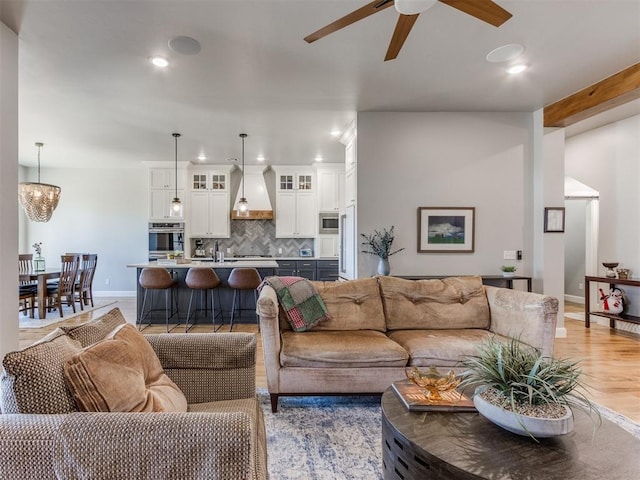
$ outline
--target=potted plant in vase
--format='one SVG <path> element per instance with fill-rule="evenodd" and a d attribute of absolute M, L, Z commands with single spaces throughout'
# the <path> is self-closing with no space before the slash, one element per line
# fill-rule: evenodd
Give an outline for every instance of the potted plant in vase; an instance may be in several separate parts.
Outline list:
<path fill-rule="evenodd" d="M 495 424 L 507 430 L 520 435 L 527 435 L 535 439 L 563 435 L 573 430 L 573 417 L 572 408 L 577 408 L 595 415 L 600 419 L 599 413 L 585 395 L 586 389 L 580 379 L 582 373 L 577 362 L 571 360 L 542 357 L 539 351 L 513 338 L 508 344 L 492 337 L 487 342 L 481 345 L 478 357 L 469 357 L 461 363 L 467 368 L 462 374 L 460 389 L 471 385 L 477 386 L 473 398 L 475 406 L 479 413 Z"/>
<path fill-rule="evenodd" d="M 405 249 L 402 248 L 392 251 L 391 247 L 394 240 L 394 225 L 388 230 L 384 228 L 380 231 L 374 229 L 374 233 L 369 235 L 361 234 L 365 241 L 361 242 L 364 245 L 368 248 L 361 253 L 365 253 L 375 255 L 379 257 L 377 272 L 381 275 L 389 275 L 390 271 L 390 267 L 388 257 Z"/>
<path fill-rule="evenodd" d="M 515 266 L 508 266 L 504 265 L 500 267 L 500 268 L 504 277 L 511 277 L 515 276 L 515 271 L 516 273 L 517 267 Z"/>

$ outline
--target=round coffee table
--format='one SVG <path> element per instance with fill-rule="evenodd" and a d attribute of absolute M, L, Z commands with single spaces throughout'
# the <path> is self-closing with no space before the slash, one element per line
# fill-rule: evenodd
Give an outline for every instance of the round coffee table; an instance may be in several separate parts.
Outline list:
<path fill-rule="evenodd" d="M 588 415 L 580 411 L 574 412 L 575 425 L 573 432 L 563 436 L 535 441 L 530 438 L 513 434 L 493 424 L 477 413 L 461 412 L 457 413 L 409 412 L 402 404 L 392 390 L 388 389 L 382 396 L 382 439 L 384 479 L 468 480 L 472 479 L 513 480 L 523 479 L 548 480 L 578 480 L 631 479 L 640 478 L 640 440 L 615 424 L 603 418 L 600 427 L 593 433 L 594 425 Z"/>

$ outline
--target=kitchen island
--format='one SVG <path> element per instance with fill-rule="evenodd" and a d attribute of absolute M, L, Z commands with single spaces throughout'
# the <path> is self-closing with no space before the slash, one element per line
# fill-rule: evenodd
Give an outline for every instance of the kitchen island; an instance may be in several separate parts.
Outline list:
<path fill-rule="evenodd" d="M 185 283 L 185 278 L 189 268 L 213 268 L 222 282 L 214 296 L 216 304 L 216 312 L 222 312 L 222 319 L 224 324 L 229 324 L 233 295 L 233 290 L 228 286 L 227 281 L 233 268 L 256 268 L 262 278 L 275 275 L 279 264 L 273 259 L 227 259 L 223 262 L 215 262 L 210 259 L 199 259 L 186 263 L 178 263 L 167 261 L 154 261 L 127 265 L 127 267 L 136 269 L 137 298 L 137 319 L 140 319 L 144 294 L 144 289 L 140 287 L 138 280 L 143 268 L 166 268 L 177 282 L 177 298 L 179 310 L 179 323 L 184 325 L 188 308 L 191 290 Z M 253 295 L 241 294 L 241 309 L 251 309 L 234 318 L 234 323 L 252 323 L 256 321 L 254 300 Z M 145 319 L 145 323 L 165 323 L 164 304 L 164 295 L 155 294 L 151 306 L 155 311 Z M 210 312 L 207 319 L 203 318 L 202 313 L 198 312 L 197 318 L 191 318 L 189 322 L 204 323 L 211 323 Z M 191 308 L 200 307 L 199 295 L 194 294 L 194 303 Z M 221 320 L 219 316 L 216 320 L 216 324 L 220 326 Z M 174 315 L 171 322 L 178 323 Z M 221 298 L 218 304 L 218 292 Z M 149 295 L 147 301 L 151 300 Z"/>

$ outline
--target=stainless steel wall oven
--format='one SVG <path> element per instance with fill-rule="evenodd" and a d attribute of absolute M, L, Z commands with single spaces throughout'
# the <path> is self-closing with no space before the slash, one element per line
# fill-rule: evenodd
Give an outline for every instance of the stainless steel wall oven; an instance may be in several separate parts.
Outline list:
<path fill-rule="evenodd" d="M 168 253 L 172 253 L 177 250 L 184 251 L 184 223 L 159 223 L 153 222 L 149 224 L 149 260 L 162 259 L 166 258 Z"/>

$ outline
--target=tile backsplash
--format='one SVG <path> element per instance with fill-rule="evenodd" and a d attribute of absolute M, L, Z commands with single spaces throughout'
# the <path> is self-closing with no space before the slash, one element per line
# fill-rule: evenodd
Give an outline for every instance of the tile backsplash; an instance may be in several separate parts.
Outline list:
<path fill-rule="evenodd" d="M 314 249 L 314 238 L 275 238 L 275 220 L 231 220 L 231 234 L 230 238 L 217 239 L 219 243 L 219 247 L 227 256 L 246 255 L 269 255 L 275 257 L 286 257 L 299 256 L 299 249 L 306 248 Z M 203 239 L 205 250 L 209 256 L 210 248 L 213 248 L 216 239 Z M 195 238 L 190 238 L 192 255 L 195 249 Z M 229 248 L 231 253 L 226 253 Z M 281 248 L 283 253 L 278 253 Z"/>

